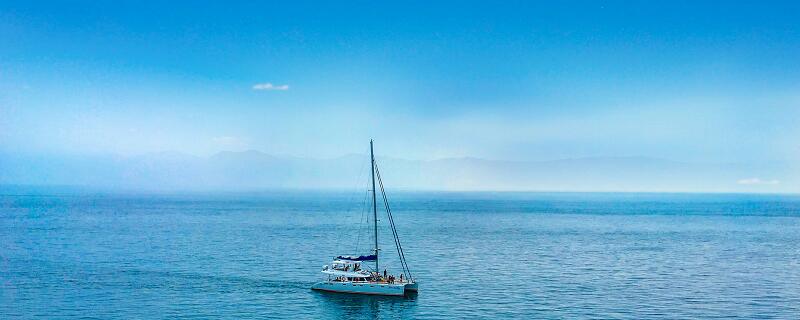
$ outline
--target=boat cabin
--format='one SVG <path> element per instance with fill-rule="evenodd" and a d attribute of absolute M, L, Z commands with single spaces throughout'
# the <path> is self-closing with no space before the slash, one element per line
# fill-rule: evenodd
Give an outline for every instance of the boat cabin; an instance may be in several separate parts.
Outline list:
<path fill-rule="evenodd" d="M 330 267 L 334 270 L 343 271 L 347 272 L 348 271 L 357 271 L 361 270 L 361 262 L 359 261 L 336 260 L 335 260 L 334 260 Z M 327 269 L 328 266 L 326 266 L 322 269 Z"/>

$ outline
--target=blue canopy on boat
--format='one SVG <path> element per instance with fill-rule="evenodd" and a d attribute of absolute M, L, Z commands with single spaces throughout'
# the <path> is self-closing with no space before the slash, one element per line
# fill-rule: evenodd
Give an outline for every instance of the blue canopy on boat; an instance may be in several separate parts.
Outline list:
<path fill-rule="evenodd" d="M 335 258 L 338 260 L 359 261 L 373 261 L 377 260 L 377 255 L 369 255 L 363 256 L 339 256 Z"/>

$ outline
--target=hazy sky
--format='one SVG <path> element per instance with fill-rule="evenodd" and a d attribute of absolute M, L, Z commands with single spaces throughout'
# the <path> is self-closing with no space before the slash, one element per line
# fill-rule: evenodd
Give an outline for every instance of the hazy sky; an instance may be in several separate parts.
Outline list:
<path fill-rule="evenodd" d="M 226 0 L 215 5 L 194 3 L 60 2 L 4 1 L 0 3 L 0 151 L 16 153 L 131 154 L 172 151 L 205 156 L 223 150 L 253 149 L 275 154 L 326 157 L 365 151 L 369 137 L 376 139 L 383 155 L 416 159 L 468 156 L 496 159 L 535 160 L 595 156 L 643 156 L 702 162 L 743 162 L 800 161 L 800 6 L 797 1 L 763 3 L 674 1 L 578 2 L 565 3 L 433 1 L 385 4 L 368 1 L 241 3 Z"/>

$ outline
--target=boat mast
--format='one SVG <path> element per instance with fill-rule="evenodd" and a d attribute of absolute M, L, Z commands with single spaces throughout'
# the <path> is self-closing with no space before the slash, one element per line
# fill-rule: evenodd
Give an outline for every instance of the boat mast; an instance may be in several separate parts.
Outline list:
<path fill-rule="evenodd" d="M 374 250 L 376 258 L 375 259 L 375 272 L 380 273 L 379 269 L 378 260 L 378 250 L 379 252 L 378 244 L 377 221 L 377 207 L 376 196 L 375 173 L 375 161 L 373 149 L 373 141 L 371 138 L 370 143 L 371 169 L 372 173 L 372 193 L 373 211 L 374 231 L 374 235 L 375 243 Z"/>

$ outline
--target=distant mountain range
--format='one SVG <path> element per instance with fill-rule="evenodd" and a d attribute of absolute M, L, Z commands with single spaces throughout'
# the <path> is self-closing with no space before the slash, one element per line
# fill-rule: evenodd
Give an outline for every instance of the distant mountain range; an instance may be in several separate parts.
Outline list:
<path fill-rule="evenodd" d="M 646 157 L 603 157 L 554 160 L 550 161 L 505 161 L 470 158 L 453 158 L 425 161 L 390 158 L 377 158 L 386 186 L 395 189 L 432 190 L 561 191 L 746 192 L 800 192 L 797 167 L 779 163 L 764 165 L 687 163 Z M 242 191 L 276 189 L 352 189 L 366 186 L 369 170 L 368 156 L 355 154 L 329 159 L 317 159 L 270 155 L 257 151 L 221 152 L 209 157 L 200 157 L 170 152 L 127 157 L 117 156 L 40 156 L 0 154 L 0 185 L 57 185 L 129 190 L 178 190 L 182 191 L 205 190 Z"/>

